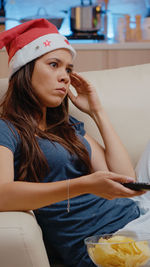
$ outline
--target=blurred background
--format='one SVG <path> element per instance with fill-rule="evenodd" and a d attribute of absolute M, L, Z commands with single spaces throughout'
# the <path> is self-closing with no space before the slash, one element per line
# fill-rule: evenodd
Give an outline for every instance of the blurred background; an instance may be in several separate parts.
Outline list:
<path fill-rule="evenodd" d="M 0 23 L 2 23 L 2 18 L 3 12 L 3 8 L 5 12 L 5 29 L 8 29 L 19 24 L 22 19 L 26 18 L 30 18 L 43 17 L 43 16 L 51 18 L 63 18 L 63 21 L 59 30 L 63 34 L 68 36 L 72 34 L 70 22 L 71 12 L 72 9 L 82 5 L 86 6 L 93 5 L 101 5 L 103 11 L 106 10 L 105 4 L 107 3 L 107 24 L 108 25 L 101 24 L 101 33 L 105 34 L 104 39 L 113 39 L 114 37 L 118 21 L 122 16 L 126 15 L 130 16 L 130 28 L 136 28 L 135 22 L 136 22 L 135 16 L 140 14 L 141 22 L 139 23 L 143 24 L 144 19 L 149 15 L 149 10 L 150 0 L 111 0 L 107 1 L 103 0 L 87 0 L 83 1 L 77 0 L 32 0 L 0 0 L 1 12 L 1 18 Z M 107 34 L 105 28 L 105 33 L 104 28 L 107 26 Z M 104 18 L 106 24 L 106 19 Z"/>
<path fill-rule="evenodd" d="M 7 30 L 19 24 L 32 19 L 44 17 L 56 25 L 60 32 L 62 34 L 66 36 L 77 51 L 77 56 L 74 63 L 75 69 L 77 71 L 84 71 L 116 68 L 135 65 L 150 63 L 150 0 L 0 0 L 0 31 Z M 7 53 L 4 48 L 0 50 L 0 77 L 7 77 L 8 74 Z"/>

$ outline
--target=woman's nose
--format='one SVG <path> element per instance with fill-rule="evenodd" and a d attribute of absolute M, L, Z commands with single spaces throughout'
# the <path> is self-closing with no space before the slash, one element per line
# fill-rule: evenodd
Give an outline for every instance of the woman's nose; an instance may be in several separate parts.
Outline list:
<path fill-rule="evenodd" d="M 68 83 L 70 81 L 70 77 L 66 70 L 61 70 L 59 74 L 59 81 L 64 81 L 62 82 Z"/>

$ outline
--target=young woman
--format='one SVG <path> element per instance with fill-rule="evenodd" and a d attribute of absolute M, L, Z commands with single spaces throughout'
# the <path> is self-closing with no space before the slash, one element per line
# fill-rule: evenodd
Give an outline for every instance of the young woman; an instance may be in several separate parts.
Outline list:
<path fill-rule="evenodd" d="M 2 104 L 3 109 L 0 122 L 0 211 L 22 211 L 33 210 L 42 230 L 46 247 L 52 246 L 55 252 L 59 255 L 66 266 L 77 267 L 94 266 L 87 254 L 84 244 L 84 238 L 95 234 L 112 233 L 122 228 L 130 222 L 140 217 L 140 209 L 136 202 L 129 198 L 144 194 L 126 188 L 120 183 L 133 182 L 135 174 L 127 153 L 119 138 L 113 128 L 96 93 L 96 89 L 82 77 L 73 71 L 73 59 L 76 53 L 65 37 L 60 35 L 54 25 L 43 19 L 38 19 L 23 24 L 0 34 L 0 48 L 5 46 L 8 52 L 10 72 L 8 91 Z M 68 112 L 68 96 L 75 106 L 90 116 L 96 123 L 104 142 L 104 148 L 85 132 L 83 123 L 70 116 Z M 70 83 L 75 89 L 78 96 L 74 96 L 70 89 Z"/>

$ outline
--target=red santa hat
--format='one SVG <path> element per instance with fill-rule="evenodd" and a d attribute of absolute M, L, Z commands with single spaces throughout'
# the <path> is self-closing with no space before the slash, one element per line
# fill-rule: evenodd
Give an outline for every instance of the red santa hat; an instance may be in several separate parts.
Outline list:
<path fill-rule="evenodd" d="M 57 49 L 64 48 L 68 49 L 71 53 L 74 59 L 76 53 L 74 49 L 70 44 L 66 38 L 60 34 L 55 26 L 46 19 L 39 19 L 31 20 L 15 27 L 6 31 L 0 33 L 0 48 L 3 48 L 5 45 L 9 58 L 9 77 L 10 77 L 23 66 L 34 59 L 38 58 L 46 53 Z"/>

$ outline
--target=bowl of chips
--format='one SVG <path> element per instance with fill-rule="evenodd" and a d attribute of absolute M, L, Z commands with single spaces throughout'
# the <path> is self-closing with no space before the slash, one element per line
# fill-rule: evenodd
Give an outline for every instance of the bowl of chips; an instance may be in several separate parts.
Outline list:
<path fill-rule="evenodd" d="M 91 259 L 96 266 L 101 267 L 139 267 L 141 266 L 146 267 L 150 266 L 150 234 L 146 233 L 136 234 L 132 232 L 119 232 L 112 234 L 98 235 L 87 237 L 84 241 L 87 248 L 88 254 Z"/>

